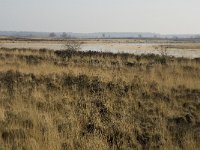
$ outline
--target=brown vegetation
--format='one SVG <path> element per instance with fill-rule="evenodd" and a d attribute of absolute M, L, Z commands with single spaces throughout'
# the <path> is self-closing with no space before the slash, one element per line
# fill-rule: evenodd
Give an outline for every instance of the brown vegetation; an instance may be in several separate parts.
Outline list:
<path fill-rule="evenodd" d="M 120 54 L 89 52 L 65 51 L 51 51 L 44 49 L 39 50 L 23 49 L 9 49 L 1 48 L 0 54 L 0 149 L 59 149 L 63 150 L 72 149 L 181 149 L 198 149 L 200 138 L 200 59 L 188 59 L 158 56 L 154 55 L 137 56 L 126 54 Z"/>

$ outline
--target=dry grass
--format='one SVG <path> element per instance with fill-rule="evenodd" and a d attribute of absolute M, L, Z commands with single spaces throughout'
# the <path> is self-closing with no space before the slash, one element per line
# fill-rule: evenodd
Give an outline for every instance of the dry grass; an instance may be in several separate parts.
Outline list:
<path fill-rule="evenodd" d="M 63 150 L 70 149 L 172 149 L 199 149 L 200 143 L 200 59 L 193 60 L 187 59 L 156 56 L 155 55 L 139 56 L 124 54 L 99 53 L 91 52 L 69 52 L 23 49 L 0 49 L 0 149 L 59 149 Z"/>

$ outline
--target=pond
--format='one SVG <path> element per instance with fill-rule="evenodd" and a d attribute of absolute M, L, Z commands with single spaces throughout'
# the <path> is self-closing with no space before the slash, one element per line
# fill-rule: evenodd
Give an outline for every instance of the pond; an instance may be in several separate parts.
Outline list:
<path fill-rule="evenodd" d="M 86 43 L 88 44 L 83 44 L 81 47 L 81 51 L 94 51 L 103 52 L 122 53 L 127 53 L 139 55 L 144 54 L 161 54 L 160 46 L 163 44 L 157 43 Z M 29 42 L 7 42 L 3 43 L 0 43 L 0 47 L 13 48 L 26 48 L 39 49 L 44 48 L 54 50 L 60 50 L 65 49 L 64 44 L 59 43 L 55 43 Z M 200 49 L 194 49 L 186 48 L 182 49 L 178 48 L 168 48 L 166 54 L 172 56 L 178 57 L 193 58 L 199 58 L 200 56 Z"/>

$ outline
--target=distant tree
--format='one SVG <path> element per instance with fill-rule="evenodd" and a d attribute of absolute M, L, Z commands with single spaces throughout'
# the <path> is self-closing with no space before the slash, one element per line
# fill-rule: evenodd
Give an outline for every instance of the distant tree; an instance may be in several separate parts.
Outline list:
<path fill-rule="evenodd" d="M 142 35 L 140 34 L 139 33 L 138 38 L 142 38 Z"/>
<path fill-rule="evenodd" d="M 200 35 L 196 35 L 195 38 L 200 39 Z"/>
<path fill-rule="evenodd" d="M 106 35 L 105 34 L 104 32 L 102 35 L 102 36 L 104 39 Z"/>
<path fill-rule="evenodd" d="M 56 37 L 56 34 L 53 32 L 49 34 L 49 37 Z"/>
<path fill-rule="evenodd" d="M 173 39 L 178 40 L 178 37 L 177 36 L 173 36 Z"/>
<path fill-rule="evenodd" d="M 32 34 L 28 34 L 27 37 L 33 37 L 33 35 Z"/>
<path fill-rule="evenodd" d="M 63 32 L 61 35 L 62 38 L 67 38 L 68 37 L 67 33 Z"/>

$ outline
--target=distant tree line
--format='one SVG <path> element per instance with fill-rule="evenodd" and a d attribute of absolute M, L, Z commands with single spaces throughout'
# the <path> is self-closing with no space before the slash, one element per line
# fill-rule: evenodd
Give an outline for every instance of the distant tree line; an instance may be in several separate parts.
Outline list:
<path fill-rule="evenodd" d="M 65 39 L 66 38 L 71 38 L 71 36 L 65 32 L 63 32 L 60 36 L 60 37 Z M 58 36 L 53 32 L 50 32 L 52 33 L 49 33 L 49 37 L 54 38 Z"/>

